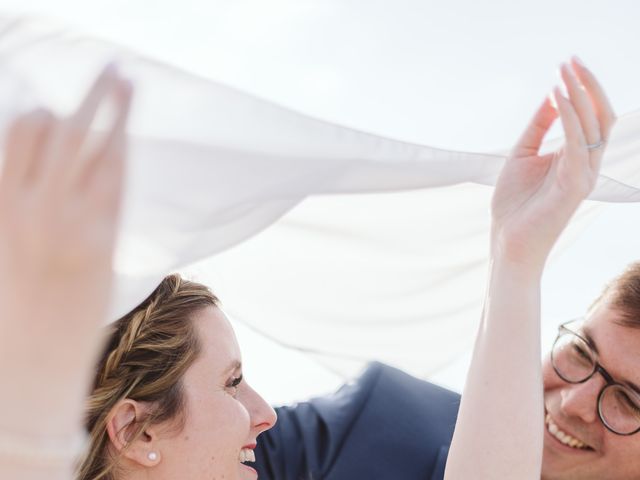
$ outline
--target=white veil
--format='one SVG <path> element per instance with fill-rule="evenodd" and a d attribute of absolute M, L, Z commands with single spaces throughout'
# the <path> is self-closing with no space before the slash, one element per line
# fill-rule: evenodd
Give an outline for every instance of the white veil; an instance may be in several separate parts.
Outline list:
<path fill-rule="evenodd" d="M 19 87 L 20 102 L 13 88 L 0 93 L 0 123 L 4 125 L 16 111 L 38 99 L 60 112 L 73 108 L 101 66 L 114 57 L 134 83 L 136 94 L 130 126 L 130 149 L 122 231 L 116 257 L 116 289 L 112 304 L 112 318 L 125 313 L 143 299 L 166 273 L 189 267 L 191 273 L 213 285 L 233 317 L 281 342 L 317 355 L 341 373 L 374 356 L 425 375 L 449 361 L 469 345 L 481 303 L 490 188 L 504 160 L 504 153 L 469 153 L 438 149 L 389 139 L 320 121 L 230 88 L 139 57 L 123 49 L 36 21 L 4 18 L 0 23 L 0 70 Z M 592 199 L 611 202 L 635 202 L 640 200 L 640 113 L 622 115 L 610 140 L 603 169 Z M 598 204 L 591 203 L 576 216 L 573 233 L 583 227 Z M 425 355 L 419 367 L 413 359 Z"/>

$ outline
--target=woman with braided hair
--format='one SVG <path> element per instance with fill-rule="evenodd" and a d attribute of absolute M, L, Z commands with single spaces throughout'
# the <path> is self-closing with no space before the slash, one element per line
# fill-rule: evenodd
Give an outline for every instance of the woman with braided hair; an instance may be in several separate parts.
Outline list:
<path fill-rule="evenodd" d="M 205 287 L 170 275 L 139 307 L 114 324 L 94 381 L 89 382 L 103 341 L 100 326 L 105 323 L 111 286 L 112 264 L 122 192 L 126 141 L 125 133 L 132 93 L 132 86 L 111 65 L 103 71 L 76 112 L 68 118 L 58 118 L 43 108 L 17 118 L 8 131 L 0 179 L 0 296 L 0 377 L 3 381 L 0 415 L 0 478 L 16 480 L 122 479 L 149 478 L 149 467 L 154 467 L 153 478 L 255 478 L 255 471 L 240 461 L 252 459 L 257 436 L 276 422 L 273 410 L 243 381 L 241 359 L 235 336 L 223 313 L 217 307 L 217 298 Z M 86 415 L 91 442 L 87 453 L 78 466 L 78 456 L 86 444 L 81 425 L 88 384 L 95 384 Z M 92 135 L 93 122 L 106 107 L 112 107 L 103 135 Z"/>
<path fill-rule="evenodd" d="M 218 299 L 205 286 L 182 279 L 179 275 L 169 275 L 142 304 L 112 325 L 107 346 L 98 364 L 93 391 L 89 398 L 86 423 L 90 438 L 90 449 L 82 462 L 78 478 L 83 480 L 148 478 L 149 471 L 158 479 L 186 478 L 195 480 L 209 478 L 254 479 L 255 469 L 241 462 L 254 460 L 253 452 L 259 434 L 273 426 L 276 420 L 275 412 L 243 379 L 240 351 L 231 326 L 218 306 Z"/>

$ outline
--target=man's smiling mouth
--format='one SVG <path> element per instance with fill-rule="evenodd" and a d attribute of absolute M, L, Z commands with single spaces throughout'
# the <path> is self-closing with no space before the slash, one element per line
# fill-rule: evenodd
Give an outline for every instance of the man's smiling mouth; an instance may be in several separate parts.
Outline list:
<path fill-rule="evenodd" d="M 555 424 L 551 418 L 551 416 L 547 413 L 545 417 L 545 426 L 548 432 L 559 441 L 566 446 L 580 450 L 594 450 L 589 445 L 567 433 L 563 431 Z"/>

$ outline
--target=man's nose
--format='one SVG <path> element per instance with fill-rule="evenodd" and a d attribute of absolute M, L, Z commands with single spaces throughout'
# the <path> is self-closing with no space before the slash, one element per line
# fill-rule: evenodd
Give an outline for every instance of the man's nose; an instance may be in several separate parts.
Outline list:
<path fill-rule="evenodd" d="M 596 421 L 598 417 L 597 410 L 597 401 L 599 393 L 605 384 L 604 380 L 597 374 L 584 383 L 576 384 L 567 384 L 561 391 L 561 410 L 568 416 L 578 417 L 586 423 L 592 423 Z"/>

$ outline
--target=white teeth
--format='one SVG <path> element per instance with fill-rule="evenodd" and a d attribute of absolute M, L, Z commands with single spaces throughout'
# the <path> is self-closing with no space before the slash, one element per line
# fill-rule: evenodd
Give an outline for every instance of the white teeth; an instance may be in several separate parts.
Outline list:
<path fill-rule="evenodd" d="M 585 443 L 560 430 L 558 426 L 552 421 L 550 416 L 551 415 L 547 414 L 545 420 L 546 425 L 549 432 L 554 436 L 562 443 L 573 448 L 581 449 L 585 449 L 590 448 Z"/>
<path fill-rule="evenodd" d="M 250 462 L 255 462 L 255 454 L 253 450 L 248 448 L 244 448 L 240 451 L 239 456 L 239 460 L 241 463 Z"/>

